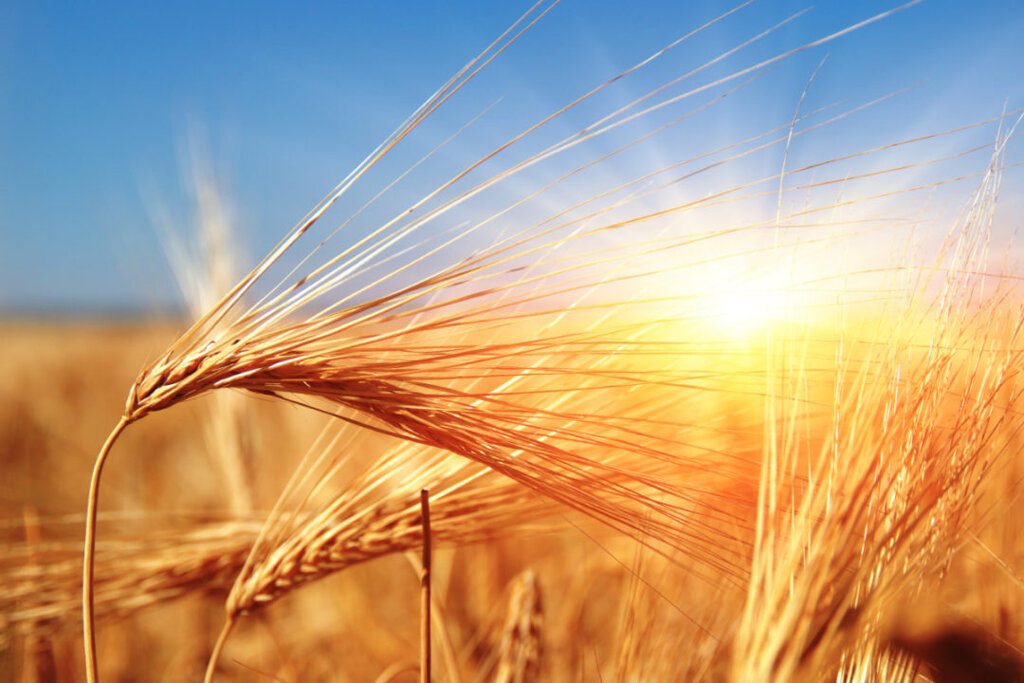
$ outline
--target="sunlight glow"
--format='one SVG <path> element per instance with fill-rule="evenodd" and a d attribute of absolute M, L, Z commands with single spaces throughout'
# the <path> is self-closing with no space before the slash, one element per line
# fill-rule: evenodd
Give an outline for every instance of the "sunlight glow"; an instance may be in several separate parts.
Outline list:
<path fill-rule="evenodd" d="M 791 319 L 795 302 L 794 295 L 786 285 L 785 279 L 778 273 L 746 280 L 708 292 L 704 313 L 711 325 L 729 336 L 745 336 L 764 331 L 770 326 Z"/>

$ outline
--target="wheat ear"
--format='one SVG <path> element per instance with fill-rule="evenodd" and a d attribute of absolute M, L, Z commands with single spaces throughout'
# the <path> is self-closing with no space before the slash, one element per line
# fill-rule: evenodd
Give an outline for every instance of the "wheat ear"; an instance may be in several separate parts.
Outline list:
<path fill-rule="evenodd" d="M 319 263 L 315 259 L 335 230 L 291 267 L 283 259 L 337 201 L 436 110 L 452 98 L 556 4 L 541 1 L 439 89 L 158 360 L 144 370 L 130 390 L 124 416 L 99 452 L 90 487 L 83 576 L 83 613 L 88 680 L 97 678 L 92 600 L 95 519 L 101 472 L 113 442 L 128 423 L 211 390 L 233 386 L 332 412 L 344 407 L 353 422 L 469 458 L 636 537 L 657 537 L 675 548 L 691 548 L 686 491 L 667 490 L 656 477 L 630 475 L 577 453 L 580 443 L 593 444 L 586 427 L 599 427 L 600 420 L 568 416 L 572 429 L 553 429 L 545 423 L 552 416 L 530 399 L 499 391 L 469 396 L 460 381 L 495 371 L 515 373 L 524 367 L 515 360 L 521 353 L 560 351 L 544 371 L 567 379 L 589 377 L 592 359 L 608 354 L 647 356 L 656 369 L 661 358 L 629 340 L 635 330 L 685 317 L 693 295 L 661 295 L 662 268 L 650 260 L 682 255 L 690 247 L 774 229 L 783 218 L 720 228 L 698 235 L 657 233 L 673 218 L 738 202 L 759 200 L 758 186 L 779 176 L 726 187 L 707 198 L 654 207 L 647 203 L 686 180 L 793 138 L 796 133 L 711 162 L 704 155 L 662 168 L 627 183 L 612 184 L 565 209 L 531 217 L 518 212 L 556 185 L 564 188 L 590 168 L 629 150 L 647 134 L 556 173 L 556 180 L 533 193 L 503 203 L 452 236 L 451 218 L 504 184 L 573 154 L 586 142 L 609 139 L 634 121 L 680 106 L 715 88 L 727 89 L 796 54 L 824 44 L 896 11 L 885 12 L 819 39 L 735 69 L 708 84 L 684 88 L 686 79 L 705 72 L 795 18 L 791 17 L 612 112 L 598 116 L 571 135 L 546 138 L 550 122 L 595 101 L 593 96 L 649 65 L 688 38 L 732 13 L 727 12 L 512 136 L 351 244 Z M 521 324 L 517 341 L 472 348 L 443 342 L 454 331 Z M 675 374 L 636 368 L 615 378 L 622 386 L 685 385 Z M 469 241 L 506 219 L 522 219 L 520 230 L 482 249 L 467 248 Z M 617 423 L 596 441 L 601 449 L 631 449 L 636 429 Z M 609 311 L 621 312 L 596 338 L 584 319 Z M 561 300 L 598 289 L 592 300 L 568 313 Z M 674 459 L 672 454 L 650 446 L 632 449 L 651 460 Z M 341 224 L 346 227 L 393 186 L 389 185 Z M 654 132 L 666 131 L 704 107 L 700 104 Z M 608 237 L 633 236 L 631 255 Z M 558 328 L 539 339 L 532 333 L 558 320 Z M 638 226 L 655 226 L 655 236 L 634 237 Z M 802 190 L 848 181 L 847 177 L 808 184 Z M 788 172 L 809 174 L 831 163 L 824 162 Z M 498 160 L 506 163 L 502 171 L 478 179 Z M 517 158 L 524 141 L 541 143 Z M 402 351 L 381 362 L 382 348 Z M 439 302 L 426 301 L 439 292 L 449 295 Z"/>
<path fill-rule="evenodd" d="M 192 522 L 154 536 L 140 537 L 133 533 L 122 533 L 107 541 L 97 543 L 96 563 L 98 578 L 96 582 L 94 613 L 97 620 L 113 616 L 123 617 L 156 604 L 173 600 L 197 591 L 226 591 L 244 563 L 260 527 L 254 520 Z M 9 634 L 19 636 L 60 630 L 81 625 L 81 539 L 76 541 L 50 540 L 31 548 L 20 542 L 0 545 L 0 614 L 5 615 L 0 627 L 0 641 Z M 44 519 L 42 528 L 52 536 L 66 526 L 53 519 Z M 38 563 L 27 560 L 38 557 Z"/>

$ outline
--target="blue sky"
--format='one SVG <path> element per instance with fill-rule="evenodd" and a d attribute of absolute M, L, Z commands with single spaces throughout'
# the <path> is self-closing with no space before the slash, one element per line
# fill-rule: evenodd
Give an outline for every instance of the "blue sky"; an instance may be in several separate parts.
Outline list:
<path fill-rule="evenodd" d="M 433 90 L 527 8 L 527 3 L 432 2 L 230 3 L 82 3 L 9 0 L 0 6 L 0 310 L 79 312 L 151 309 L 173 305 L 178 296 L 152 219 L 155 196 L 175 215 L 189 215 L 181 178 L 183 144 L 190 135 L 201 138 L 233 205 L 248 259 L 261 255 Z M 817 101 L 861 103 L 905 86 L 919 86 L 862 119 L 841 142 L 850 148 L 872 144 L 871 134 L 885 128 L 894 139 L 978 121 L 1024 104 L 1024 4 L 1018 0 L 926 0 L 887 19 L 780 65 L 755 104 L 724 108 L 712 126 L 690 134 L 728 138 L 757 125 L 760 117 L 791 112 L 811 72 L 827 52 L 829 56 L 813 87 Z M 733 2 L 620 2 L 565 0 L 483 74 L 479 88 L 440 116 L 437 131 L 450 131 L 498 97 L 505 97 L 492 119 L 495 129 L 533 120 L 728 8 Z M 636 79 L 633 93 L 675 76 L 690 64 L 726 49 L 808 5 L 787 0 L 759 0 L 687 46 L 685 52 Z M 815 39 L 894 6 L 895 2 L 824 0 L 734 62 L 734 68 Z"/>

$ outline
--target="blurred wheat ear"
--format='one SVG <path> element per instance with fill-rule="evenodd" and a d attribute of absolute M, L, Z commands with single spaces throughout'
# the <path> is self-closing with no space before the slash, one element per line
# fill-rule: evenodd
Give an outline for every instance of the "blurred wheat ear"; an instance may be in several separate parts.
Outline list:
<path fill-rule="evenodd" d="M 499 644 L 499 658 L 494 680 L 503 683 L 528 683 L 539 679 L 541 668 L 543 614 L 542 595 L 538 578 L 533 571 L 527 570 L 513 579 L 506 617 Z"/>

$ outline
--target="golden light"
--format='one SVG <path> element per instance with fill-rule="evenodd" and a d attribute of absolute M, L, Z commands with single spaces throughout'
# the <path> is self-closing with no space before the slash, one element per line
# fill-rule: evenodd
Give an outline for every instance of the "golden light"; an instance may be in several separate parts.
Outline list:
<path fill-rule="evenodd" d="M 770 292 L 755 290 L 734 290 L 721 292 L 710 297 L 709 316 L 726 331 L 739 334 L 746 334 L 769 324 L 780 316 L 785 309 L 784 295 L 780 292 Z"/>
<path fill-rule="evenodd" d="M 731 337 L 745 337 L 765 332 L 772 326 L 792 320 L 797 303 L 797 294 L 790 285 L 790 277 L 781 270 L 754 276 L 737 277 L 733 282 L 725 283 L 707 290 L 705 303 L 701 307 L 701 315 L 710 327 L 720 334 Z"/>

